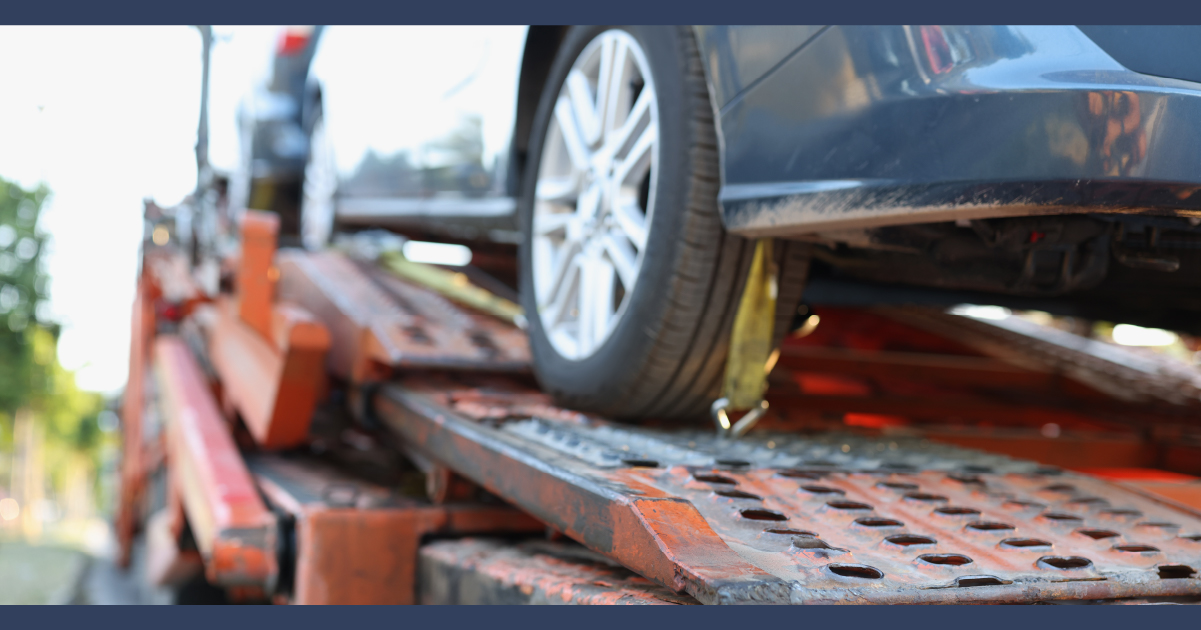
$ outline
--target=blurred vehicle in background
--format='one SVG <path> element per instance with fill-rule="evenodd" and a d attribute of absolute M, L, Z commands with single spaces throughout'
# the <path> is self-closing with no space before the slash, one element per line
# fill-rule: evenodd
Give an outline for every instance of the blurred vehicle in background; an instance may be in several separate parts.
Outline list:
<path fill-rule="evenodd" d="M 309 67 L 323 30 L 323 26 L 288 26 L 281 31 L 272 58 L 269 73 L 241 103 L 237 115 L 243 155 L 240 175 L 244 180 L 239 188 L 244 196 L 235 202 L 241 207 L 274 211 L 281 216 L 281 235 L 294 238 L 298 233 L 298 218 L 301 184 L 309 149 L 308 127 L 303 117 L 302 105 Z"/>
<path fill-rule="evenodd" d="M 415 238 L 521 244 L 519 282 L 538 378 L 564 404 L 619 417 L 695 415 L 717 396 L 740 290 L 760 237 L 774 237 L 779 294 L 776 339 L 785 333 L 807 281 L 807 299 L 832 303 L 993 304 L 1201 333 L 1201 225 L 1201 85 L 1175 62 L 1191 31 L 1009 26 L 926 26 L 866 27 L 332 27 L 320 37 L 298 116 L 310 132 L 299 220 L 304 244 L 319 249 L 336 230 L 384 227 Z"/>

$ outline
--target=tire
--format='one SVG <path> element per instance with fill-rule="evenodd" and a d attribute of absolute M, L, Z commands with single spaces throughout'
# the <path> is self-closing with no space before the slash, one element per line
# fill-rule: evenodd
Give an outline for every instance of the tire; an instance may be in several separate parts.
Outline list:
<path fill-rule="evenodd" d="M 329 242 L 337 226 L 335 211 L 336 172 L 333 166 L 332 149 L 325 134 L 324 121 L 319 103 L 315 107 L 309 132 L 310 145 L 301 186 L 299 206 L 299 240 L 305 249 L 316 250 L 324 248 Z"/>
<path fill-rule="evenodd" d="M 702 416 L 719 393 L 732 324 L 754 249 L 754 242 L 725 233 L 718 213 L 719 166 L 716 133 L 701 60 L 692 32 L 686 27 L 592 27 L 572 27 L 558 52 L 535 115 L 519 207 L 522 232 L 520 284 L 536 378 L 561 405 L 623 419 Z M 563 308 L 540 307 L 535 275 L 535 253 L 539 237 L 534 234 L 536 201 L 544 158 L 553 161 L 555 149 L 543 145 L 557 137 L 550 131 L 560 93 L 577 59 L 583 64 L 591 42 L 615 28 L 637 41 L 649 70 L 658 108 L 658 151 L 653 195 L 646 195 L 647 228 L 634 288 L 624 296 L 606 336 L 589 352 L 570 357 L 559 338 Z M 789 321 L 798 303 L 807 261 L 800 246 L 775 247 L 781 272 L 794 280 L 780 283 L 779 321 Z M 563 122 L 555 122 L 560 137 L 566 134 Z M 777 340 L 787 331 L 777 324 Z M 553 259 L 542 253 L 539 263 Z M 586 327 L 579 318 L 576 330 Z"/>

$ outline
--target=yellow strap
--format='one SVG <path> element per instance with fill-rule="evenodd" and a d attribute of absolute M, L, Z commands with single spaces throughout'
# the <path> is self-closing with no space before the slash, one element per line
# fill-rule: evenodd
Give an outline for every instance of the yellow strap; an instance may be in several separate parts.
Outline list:
<path fill-rule="evenodd" d="M 480 310 L 524 328 L 525 322 L 522 307 L 471 283 L 465 274 L 446 270 L 435 266 L 410 261 L 398 252 L 386 252 L 381 255 L 380 260 L 386 269 L 407 280 L 418 283 L 462 304 Z"/>
<path fill-rule="evenodd" d="M 728 409 L 735 411 L 747 410 L 760 406 L 767 388 L 767 367 L 771 357 L 775 315 L 778 290 L 771 239 L 761 239 L 756 242 L 753 260 L 733 326 L 723 389 L 723 397 L 728 400 Z"/>

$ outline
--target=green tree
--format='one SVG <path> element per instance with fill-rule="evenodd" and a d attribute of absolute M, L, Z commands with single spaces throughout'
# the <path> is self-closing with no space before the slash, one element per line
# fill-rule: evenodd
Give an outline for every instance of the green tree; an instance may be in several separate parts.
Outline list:
<path fill-rule="evenodd" d="M 38 228 L 39 215 L 50 192 L 43 185 L 31 191 L 0 178 L 0 413 L 11 418 L 17 409 L 27 405 L 38 390 L 46 392 L 45 370 L 38 370 L 33 360 L 33 345 L 29 336 L 38 324 L 39 305 L 47 296 L 48 280 L 44 270 L 43 256 L 46 237 Z M 53 334 L 57 328 L 44 321 L 41 326 L 50 328 Z"/>

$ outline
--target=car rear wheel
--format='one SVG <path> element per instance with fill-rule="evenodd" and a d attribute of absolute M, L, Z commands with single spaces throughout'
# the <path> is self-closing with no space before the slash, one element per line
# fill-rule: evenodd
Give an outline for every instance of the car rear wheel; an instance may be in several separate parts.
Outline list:
<path fill-rule="evenodd" d="M 694 36 L 682 27 L 575 27 L 564 38 L 536 112 L 520 207 L 523 232 L 521 284 L 537 378 L 563 404 L 620 418 L 687 416 L 700 414 L 718 396 L 732 322 L 754 248 L 753 242 L 724 233 L 718 213 L 718 156 L 712 109 Z M 799 295 L 799 287 L 792 294 L 779 296 L 790 316 Z"/>
<path fill-rule="evenodd" d="M 332 149 L 323 119 L 318 112 L 310 133 L 309 152 L 305 168 L 300 211 L 300 223 L 301 241 L 306 249 L 317 250 L 327 246 L 334 230 L 335 220 L 335 196 L 337 181 Z"/>

